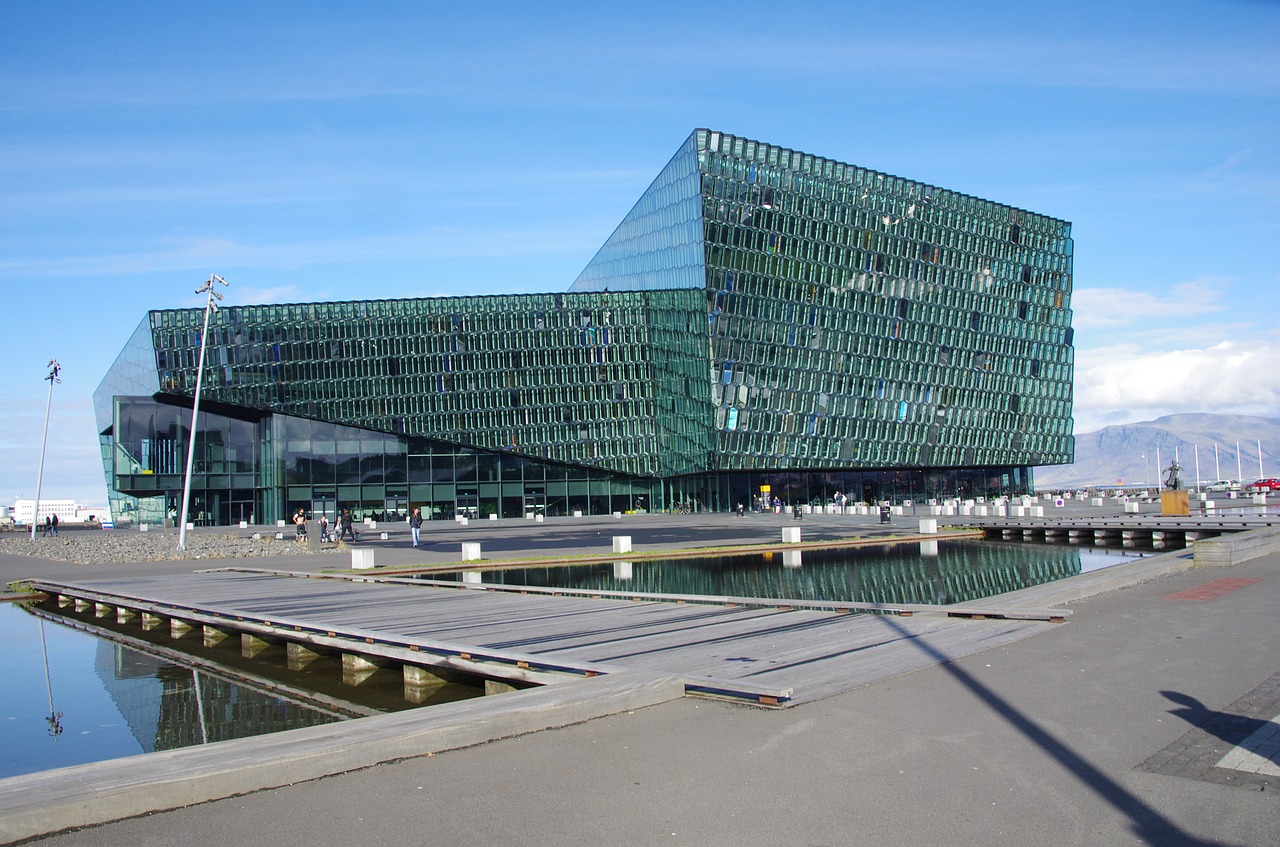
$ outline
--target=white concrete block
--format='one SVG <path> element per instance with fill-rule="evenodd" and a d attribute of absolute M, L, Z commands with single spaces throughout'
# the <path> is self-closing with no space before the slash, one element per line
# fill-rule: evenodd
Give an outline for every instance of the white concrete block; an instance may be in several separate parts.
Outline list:
<path fill-rule="evenodd" d="M 481 553 L 481 544 L 478 542 L 463 542 L 461 545 L 462 561 L 478 561 L 482 558 Z"/>
<path fill-rule="evenodd" d="M 239 522 L 239 528 L 243 530 L 248 528 L 248 522 L 243 520 Z"/>
<path fill-rule="evenodd" d="M 1125 508 L 1124 509 L 1126 513 L 1139 513 L 1140 509 L 1140 504 L 1136 502 L 1129 502 L 1124 504 Z"/>
<path fill-rule="evenodd" d="M 1026 517 L 1026 507 L 1021 505 L 1011 506 L 1012 517 Z"/>
<path fill-rule="evenodd" d="M 534 517 L 535 523 L 540 523 L 544 522 L 544 515 L 539 513 Z"/>
<path fill-rule="evenodd" d="M 456 520 L 459 525 L 463 526 L 467 526 L 469 523 L 469 519 L 465 516 L 457 516 Z"/>
<path fill-rule="evenodd" d="M 1037 505 L 1030 508 L 1030 516 L 1037 517 L 1044 517 L 1044 506 Z"/>
<path fill-rule="evenodd" d="M 782 543 L 801 543 L 801 527 L 782 527 Z"/>
<path fill-rule="evenodd" d="M 919 532 L 922 534 L 935 534 L 938 530 L 938 523 L 936 518 L 922 518 L 919 522 Z"/>
<path fill-rule="evenodd" d="M 141 523 L 138 528 L 140 532 L 145 532 L 149 531 L 149 525 L 145 523 Z"/>
<path fill-rule="evenodd" d="M 370 548 L 357 548 L 351 550 L 351 569 L 371 569 L 375 567 L 375 550 Z"/>
<path fill-rule="evenodd" d="M 622 514 L 620 511 L 616 511 L 614 512 L 613 513 L 613 518 L 619 520 L 622 518 Z"/>
<path fill-rule="evenodd" d="M 1100 507 L 1104 505 L 1104 499 L 1100 497 L 1095 497 L 1090 499 L 1090 506 Z"/>
<path fill-rule="evenodd" d="M 572 514 L 573 518 L 578 518 L 582 517 L 582 512 L 579 510 L 575 510 Z"/>
<path fill-rule="evenodd" d="M 612 552 L 619 553 L 631 552 L 632 548 L 631 543 L 631 536 L 612 536 Z"/>
<path fill-rule="evenodd" d="M 494 521 L 498 520 L 498 515 L 495 513 L 491 513 L 487 516 L 490 521 Z"/>
<path fill-rule="evenodd" d="M 277 527 L 282 527 L 286 526 L 286 522 L 283 520 L 279 520 L 275 522 Z"/>
<path fill-rule="evenodd" d="M 979 505 L 974 507 L 974 516 L 988 516 L 988 507 L 985 505 Z"/>
<path fill-rule="evenodd" d="M 381 532 L 379 537 L 381 538 L 379 539 L 384 541 L 389 540 L 389 534 L 386 532 Z"/>

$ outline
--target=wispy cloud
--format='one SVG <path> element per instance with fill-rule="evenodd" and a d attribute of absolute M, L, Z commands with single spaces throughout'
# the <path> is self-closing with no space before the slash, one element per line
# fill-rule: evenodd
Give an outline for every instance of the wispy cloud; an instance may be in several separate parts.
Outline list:
<path fill-rule="evenodd" d="M 1146 322 L 1174 319 L 1199 321 L 1207 314 L 1223 311 L 1227 308 L 1223 301 L 1225 295 L 1232 282 L 1226 279 L 1206 277 L 1176 285 L 1165 294 L 1121 288 L 1080 288 L 1072 295 L 1073 323 L 1077 329 L 1111 328 L 1142 324 Z"/>

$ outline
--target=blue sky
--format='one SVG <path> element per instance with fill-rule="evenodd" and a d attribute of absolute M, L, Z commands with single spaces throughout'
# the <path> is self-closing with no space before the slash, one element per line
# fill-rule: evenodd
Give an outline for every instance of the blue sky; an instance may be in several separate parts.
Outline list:
<path fill-rule="evenodd" d="M 1187 410 L 1280 415 L 1280 308 L 1280 3 L 1239 1 L 1023 3 L 650 3 L 623 12 L 592 3 L 426 3 L 79 3 L 14 0 L 0 29 L 0 353 L 0 504 L 34 494 L 50 357 L 63 363 L 63 382 L 55 390 L 42 496 L 104 502 L 90 394 L 147 309 L 201 305 L 194 291 L 212 272 L 227 278 L 229 303 L 564 290 L 692 129 L 705 125 L 1071 220 L 1075 229 L 1076 431 Z"/>

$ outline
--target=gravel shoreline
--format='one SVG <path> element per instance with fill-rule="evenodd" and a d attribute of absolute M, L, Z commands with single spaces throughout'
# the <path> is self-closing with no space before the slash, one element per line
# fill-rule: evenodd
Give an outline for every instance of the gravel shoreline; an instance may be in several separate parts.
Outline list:
<path fill-rule="evenodd" d="M 267 556 L 305 556 L 317 552 L 287 536 L 287 540 L 276 540 L 273 534 L 264 533 L 260 539 L 235 535 L 201 533 L 186 536 L 186 550 L 177 550 L 177 533 L 125 531 L 67 531 L 56 537 L 31 539 L 25 532 L 0 535 L 0 553 L 36 557 L 78 564 L 92 564 L 104 562 L 176 561 L 183 560 L 248 558 Z"/>

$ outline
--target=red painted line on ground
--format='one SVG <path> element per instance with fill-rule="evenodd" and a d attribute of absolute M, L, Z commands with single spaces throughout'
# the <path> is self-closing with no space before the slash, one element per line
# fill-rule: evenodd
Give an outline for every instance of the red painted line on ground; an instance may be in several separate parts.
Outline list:
<path fill-rule="evenodd" d="M 1210 600 L 1260 581 L 1262 578 L 1224 578 L 1206 583 L 1196 587 L 1168 595 L 1161 599 L 1170 600 L 1182 600 L 1201 601 Z"/>

